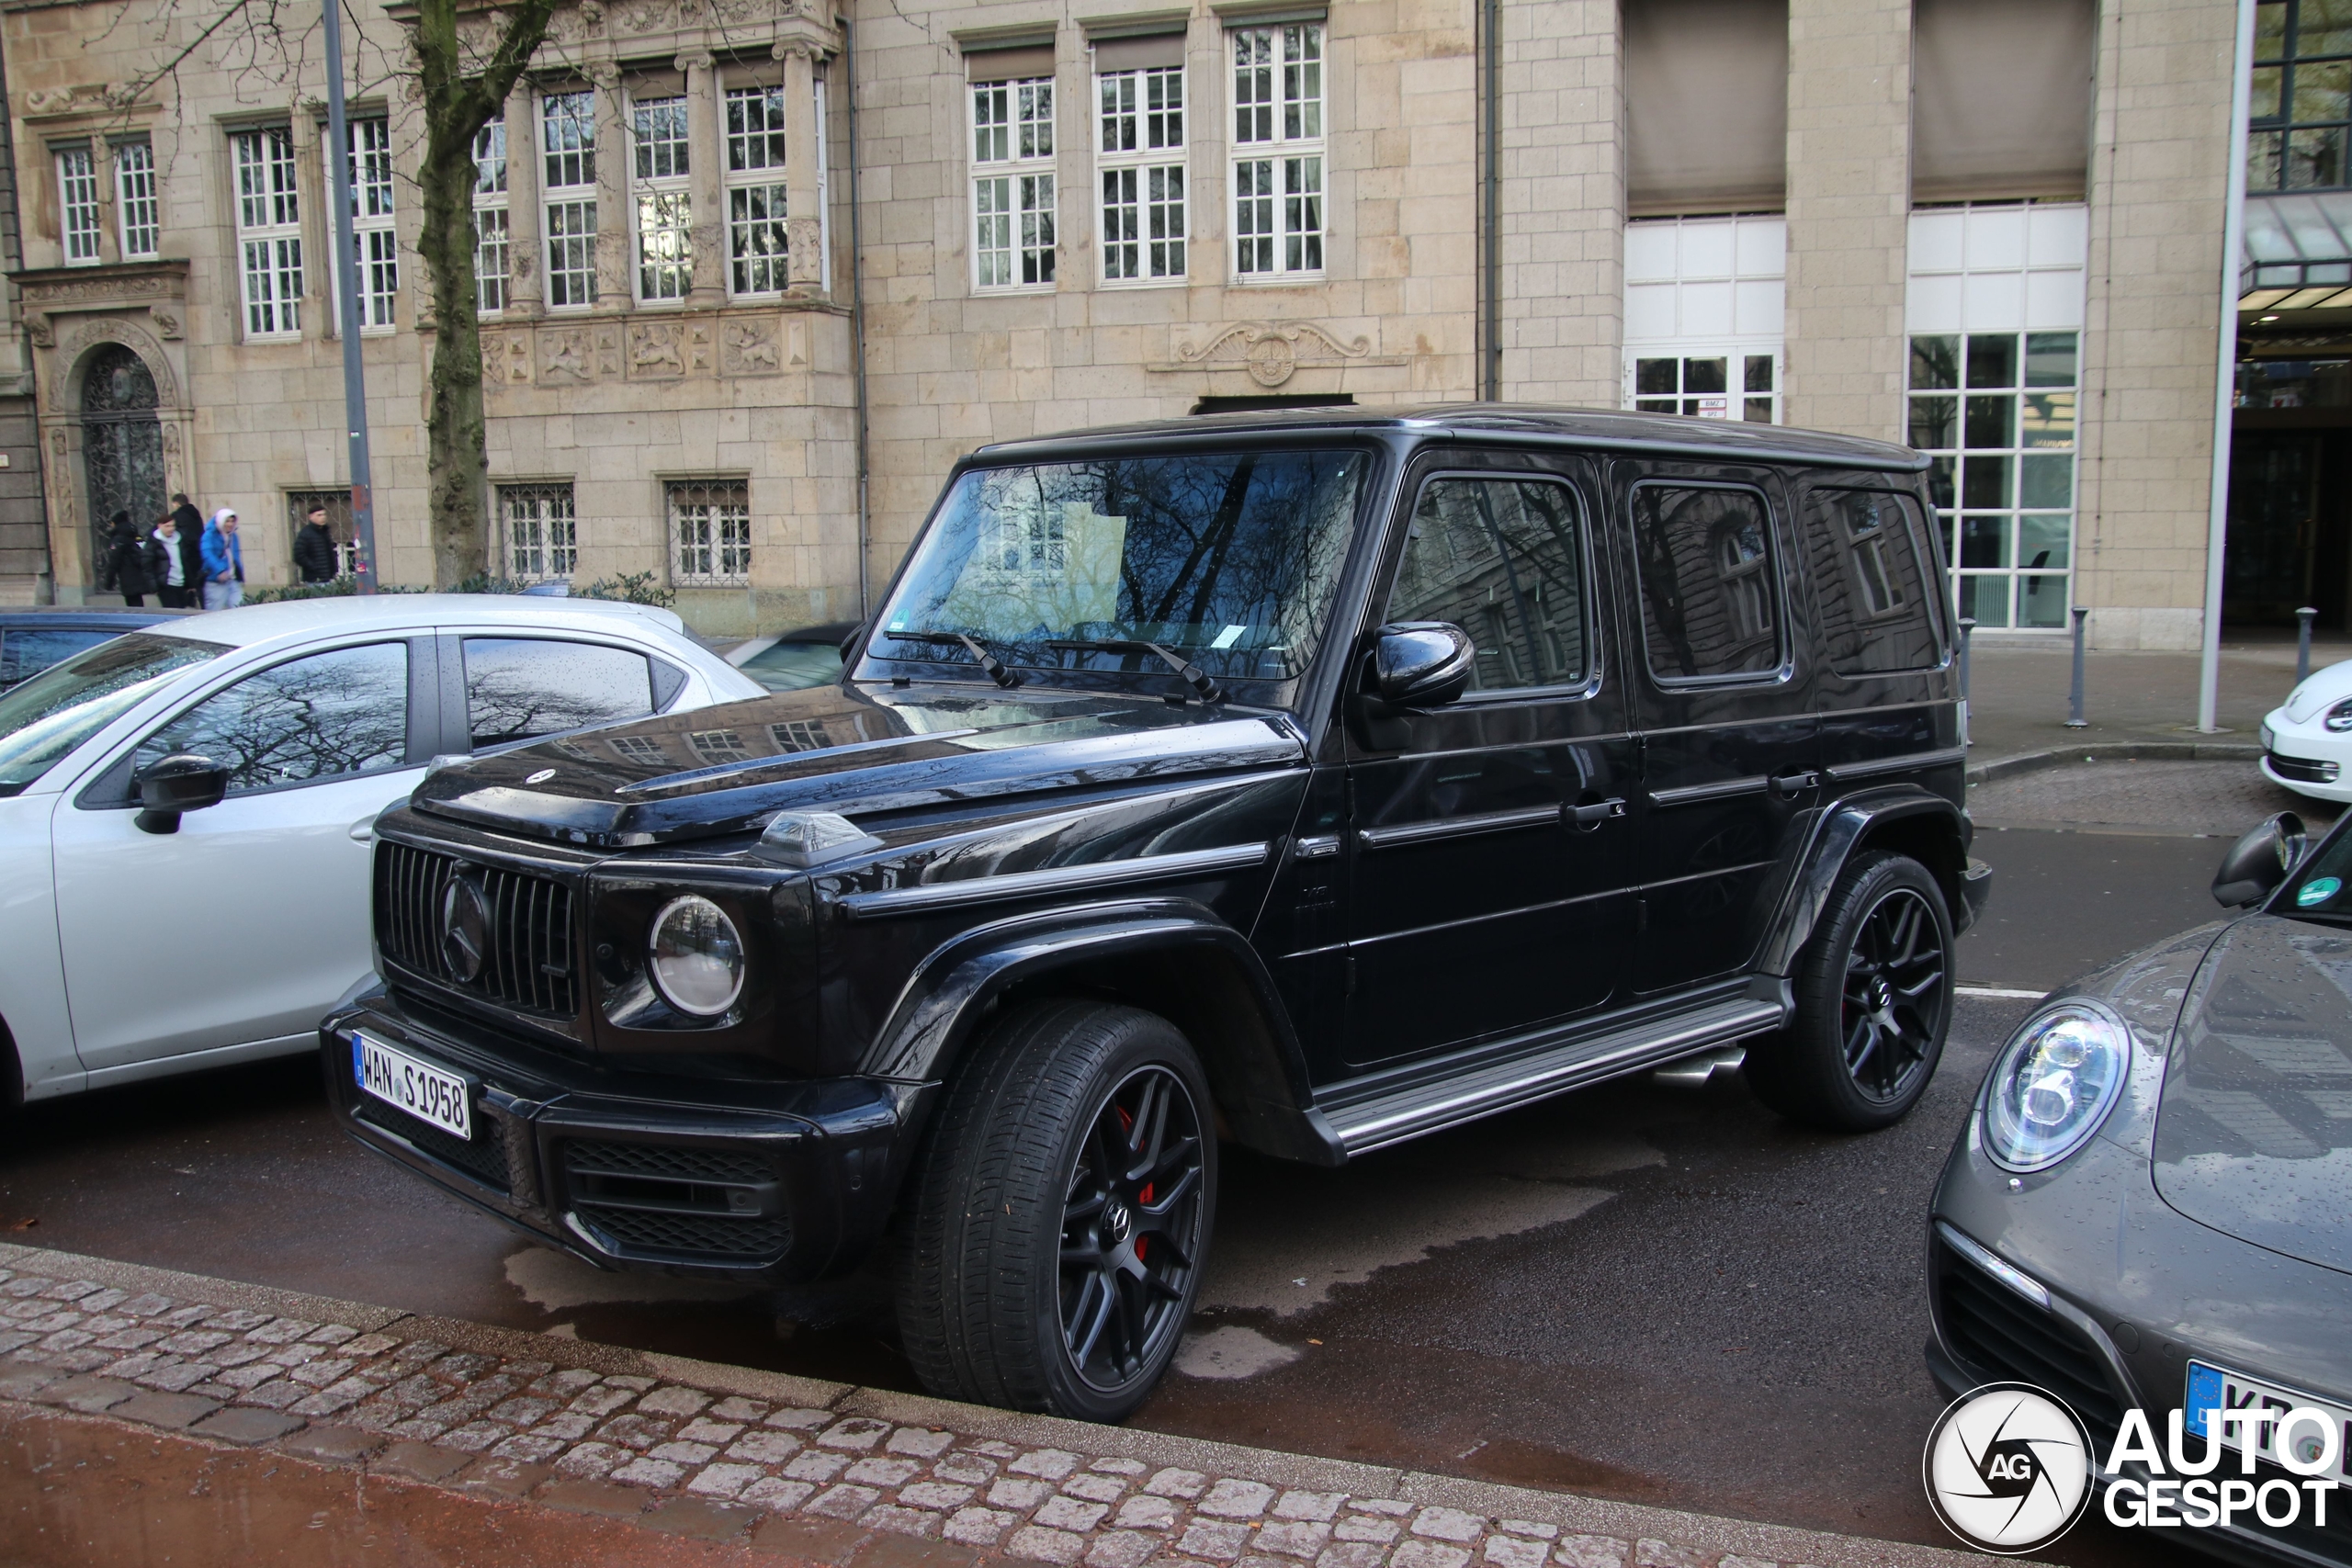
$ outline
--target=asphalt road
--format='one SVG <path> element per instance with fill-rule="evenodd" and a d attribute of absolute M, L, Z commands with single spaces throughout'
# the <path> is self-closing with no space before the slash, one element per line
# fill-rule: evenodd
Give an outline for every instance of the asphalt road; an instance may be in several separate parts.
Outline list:
<path fill-rule="evenodd" d="M 1165 1430 L 1900 1540 L 1949 1544 L 1920 1495 L 1919 1446 L 1940 1404 L 1923 1368 L 1922 1232 L 1926 1198 L 1992 1054 L 2029 1001 L 1962 998 L 1941 1072 L 1913 1118 L 1876 1136 L 1835 1138 L 1792 1129 L 1754 1102 L 1736 1078 L 1690 1091 L 1641 1080 L 1604 1087 L 1319 1172 L 1228 1152 L 1210 1278 L 1180 1369 L 1137 1419 Z M 427 1312 L 885 1386 L 910 1387 L 879 1280 L 861 1278 L 786 1298 L 743 1297 L 695 1282 L 605 1275 L 530 1245 L 342 1141 L 323 1113 L 312 1062 L 297 1059 L 37 1107 L 0 1146 L 0 1236 Z M 1962 943 L 1962 980 L 2037 990 L 2216 913 L 2204 890 L 2225 840 L 2018 826 L 1982 833 L 1978 851 L 1997 868 L 1993 919 Z M 2082 1568 L 2171 1561 L 2092 1519 L 2044 1557 Z"/>

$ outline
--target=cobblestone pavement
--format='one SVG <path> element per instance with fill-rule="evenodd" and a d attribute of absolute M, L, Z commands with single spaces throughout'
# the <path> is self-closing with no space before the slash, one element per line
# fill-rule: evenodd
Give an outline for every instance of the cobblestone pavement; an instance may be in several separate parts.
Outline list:
<path fill-rule="evenodd" d="M 698 1500 L 712 1540 L 781 1516 L 938 1543 L 943 1562 L 990 1558 L 1083 1568 L 1762 1568 L 1791 1560 L 1741 1549 L 1796 1544 L 1811 1563 L 1868 1565 L 1960 1563 L 1959 1553 L 1833 1537 L 1286 1456 L 1254 1458 L 1335 1485 L 1272 1483 L 1233 1465 L 1157 1462 L 1152 1450 L 1250 1458 L 1251 1451 L 885 1394 L 916 1419 L 843 1411 L 858 1390 L 752 1373 L 766 1398 L 726 1390 L 725 1368 L 702 1380 L 613 1372 L 305 1315 L 214 1304 L 84 1277 L 0 1267 L 0 1401 L 29 1402 L 403 1477 L 622 1516 L 669 1499 Z M 483 1329 L 511 1349 L 561 1351 L 564 1341 Z M 1524 1501 L 1526 1515 L 1451 1505 L 1431 1489 L 1463 1501 Z M 1634 1525 L 1616 1531 L 1577 1528 L 1597 1517 Z M 9 1247 L 9 1258 L 89 1261 Z M 1007 1440 L 1044 1430 L 1061 1442 Z"/>
<path fill-rule="evenodd" d="M 2339 807 L 2286 791 L 2262 776 L 2252 762 L 2183 761 L 2075 761 L 1994 780 L 1970 790 L 1969 809 L 1981 825 L 2122 828 L 2233 838 L 2277 811 L 2294 810 L 2315 831 L 2333 823 Z"/>

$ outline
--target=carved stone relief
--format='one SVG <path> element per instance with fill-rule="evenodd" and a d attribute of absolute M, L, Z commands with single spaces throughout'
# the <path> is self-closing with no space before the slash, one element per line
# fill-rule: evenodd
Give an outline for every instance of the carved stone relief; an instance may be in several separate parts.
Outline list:
<path fill-rule="evenodd" d="M 59 336 L 54 351 L 53 395 L 57 408 L 78 408 L 78 391 L 71 384 L 79 362 L 92 349 L 105 344 L 120 344 L 141 355 L 154 381 L 159 407 L 166 410 L 182 406 L 175 371 L 157 337 L 131 320 L 119 317 L 92 320 Z"/>
<path fill-rule="evenodd" d="M 1373 356 L 1369 339 L 1361 335 L 1346 340 L 1312 322 L 1281 323 L 1255 321 L 1232 324 L 1216 332 L 1202 344 L 1180 344 L 1177 362 L 1149 365 L 1149 370 L 1163 372 L 1196 369 L 1244 370 L 1257 385 L 1270 389 L 1285 384 L 1302 365 L 1333 367 L 1407 365 L 1403 355 Z"/>
<path fill-rule="evenodd" d="M 727 322 L 721 333 L 722 354 L 721 372 L 728 375 L 777 374 L 781 369 L 774 320 L 739 320 Z"/>
<path fill-rule="evenodd" d="M 674 378 L 686 374 L 682 349 L 683 332 L 678 322 L 639 323 L 630 330 L 629 375 L 635 378 Z"/>

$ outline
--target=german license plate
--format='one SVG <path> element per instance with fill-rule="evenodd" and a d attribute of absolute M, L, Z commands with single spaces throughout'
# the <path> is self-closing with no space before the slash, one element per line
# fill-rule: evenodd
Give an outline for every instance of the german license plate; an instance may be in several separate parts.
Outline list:
<path fill-rule="evenodd" d="M 470 1107 L 466 1079 L 361 1034 L 354 1033 L 353 1049 L 356 1083 L 362 1091 L 460 1139 L 471 1139 Z"/>
<path fill-rule="evenodd" d="M 2242 1452 L 2250 1436 L 2256 1458 L 2278 1461 L 2281 1421 L 2273 1419 L 2230 1423 L 2225 1429 L 2216 1416 L 2221 1409 L 2256 1408 L 2278 1418 L 2298 1408 L 2317 1411 L 2338 1437 L 2336 1462 L 2328 1477 L 2352 1484 L 2352 1408 L 2229 1370 L 2192 1360 L 2188 1369 L 2184 1412 L 2188 1430 L 2220 1438 L 2226 1446 Z M 2284 1433 L 2289 1455 L 2307 1467 L 2324 1450 L 2322 1423 L 2306 1417 Z"/>

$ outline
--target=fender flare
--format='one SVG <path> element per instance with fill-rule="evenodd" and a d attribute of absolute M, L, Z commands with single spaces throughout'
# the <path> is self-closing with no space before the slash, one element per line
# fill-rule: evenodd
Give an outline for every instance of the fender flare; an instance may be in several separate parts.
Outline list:
<path fill-rule="evenodd" d="M 1966 867 L 1972 826 L 1962 809 L 1949 799 L 1915 784 L 1896 784 L 1860 792 L 1844 798 L 1822 813 L 1767 937 L 1758 963 L 1760 972 L 1783 978 L 1792 975 L 1841 874 L 1866 839 L 1893 823 L 1917 819 L 1918 826 L 1939 836 L 1948 829 L 1952 846 L 1951 865 L 1928 867 L 1942 885 L 1957 926 L 1967 918 L 1959 879 Z"/>
<path fill-rule="evenodd" d="M 1264 962 L 1242 934 L 1195 900 L 1148 897 L 1071 907 L 991 922 L 959 933 L 918 964 L 856 1069 L 861 1074 L 933 1089 L 954 1072 L 993 1003 L 1017 989 L 1058 976 L 1107 990 L 1160 1012 L 1185 1032 L 1199 1055 L 1229 1131 L 1243 1145 L 1282 1157 L 1333 1167 L 1345 1161 L 1343 1146 L 1314 1104 L 1303 1049 Z M 936 1094 L 925 1091 L 909 1119 L 923 1119 Z"/>

